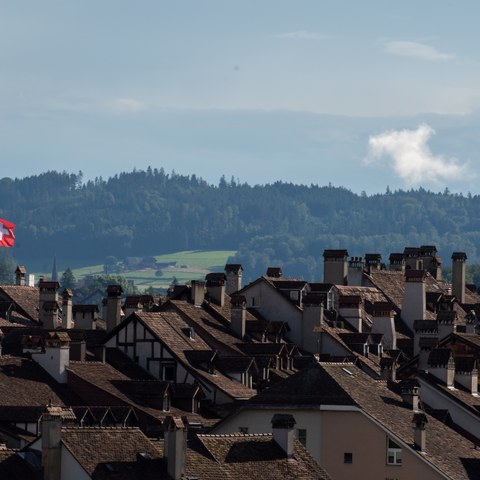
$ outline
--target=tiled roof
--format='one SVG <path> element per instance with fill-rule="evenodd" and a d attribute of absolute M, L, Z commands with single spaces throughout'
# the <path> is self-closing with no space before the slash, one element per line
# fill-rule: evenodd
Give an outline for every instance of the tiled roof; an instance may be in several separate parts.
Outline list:
<path fill-rule="evenodd" d="M 0 407 L 32 407 L 45 406 L 50 402 L 61 405 L 78 403 L 78 398 L 67 390 L 65 386 L 59 384 L 42 369 L 37 363 L 30 359 L 8 356 L 0 356 Z"/>
<path fill-rule="evenodd" d="M 317 362 L 302 370 L 252 398 L 249 402 L 253 404 L 284 405 L 317 405 L 321 404 L 328 405 L 355 405 L 355 401 L 338 384 Z"/>
<path fill-rule="evenodd" d="M 159 445 L 151 441 L 137 428 L 62 428 L 62 442 L 77 461 L 93 479 L 107 478 L 107 473 L 116 473 L 120 479 L 128 478 L 134 480 L 159 478 L 154 476 L 155 469 L 160 470 L 162 451 Z M 148 462 L 149 468 L 142 468 L 143 465 L 136 461 L 139 453 L 146 454 L 148 459 L 157 460 L 156 464 Z"/>
<path fill-rule="evenodd" d="M 351 396 L 364 411 L 410 446 L 413 442 L 412 419 L 412 410 L 404 405 L 400 396 L 389 388 L 387 382 L 374 380 L 353 365 L 347 367 L 351 374 L 347 374 L 341 366 L 324 364 L 322 366 L 344 391 Z M 453 480 L 473 479 L 478 477 L 480 461 L 480 451 L 473 448 L 472 443 L 429 415 L 426 429 L 427 441 L 427 454 L 424 458 Z"/>
<path fill-rule="evenodd" d="M 294 439 L 294 459 L 289 461 L 283 451 L 273 439 L 272 435 L 266 434 L 248 435 L 234 434 L 232 435 L 198 435 L 198 440 L 225 473 L 225 478 L 232 479 L 248 478 L 254 480 L 303 479 L 322 479 L 326 480 L 330 478 L 326 472 L 315 461 L 298 440 Z"/>
<path fill-rule="evenodd" d="M 163 343 L 178 360 L 181 363 L 188 369 L 197 376 L 199 381 L 203 380 L 215 386 L 226 394 L 232 398 L 242 399 L 249 398 L 256 393 L 255 391 L 246 387 L 238 381 L 232 380 L 218 372 L 214 374 L 209 373 L 189 363 L 185 352 L 191 350 L 211 350 L 210 346 L 202 339 L 200 335 L 196 335 L 194 341 L 184 334 L 184 329 L 190 326 L 178 313 L 162 311 L 163 312 L 137 312 L 134 314 L 140 321 L 144 323 L 156 338 Z"/>
<path fill-rule="evenodd" d="M 0 299 L 9 300 L 13 301 L 18 307 L 20 312 L 29 319 L 35 321 L 39 321 L 39 315 L 38 311 L 39 305 L 39 289 L 36 287 L 9 285 L 2 285 L 0 288 Z"/>

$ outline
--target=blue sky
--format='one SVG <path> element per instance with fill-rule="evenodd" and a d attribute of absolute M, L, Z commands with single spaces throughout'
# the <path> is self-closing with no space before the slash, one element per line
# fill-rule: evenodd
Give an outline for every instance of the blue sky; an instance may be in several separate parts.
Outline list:
<path fill-rule="evenodd" d="M 83 172 L 87 179 L 150 166 L 187 174 L 194 173 L 216 184 L 222 174 L 252 183 L 284 181 L 341 185 L 356 191 L 382 192 L 389 188 L 419 187 L 479 193 L 476 179 L 479 145 L 480 67 L 477 26 L 480 7 L 476 2 L 416 1 L 389 2 L 381 1 L 183 0 L 127 1 L 15 0 L 0 2 L 0 148 L 2 176 L 21 177 L 52 169 Z"/>

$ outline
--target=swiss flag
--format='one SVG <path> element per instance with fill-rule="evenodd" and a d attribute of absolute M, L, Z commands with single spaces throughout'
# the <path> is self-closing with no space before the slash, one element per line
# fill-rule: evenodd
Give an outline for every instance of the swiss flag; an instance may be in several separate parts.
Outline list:
<path fill-rule="evenodd" d="M 16 225 L 8 221 L 0 218 L 0 246 L 9 247 L 13 247 L 15 239 L 15 236 L 13 231 Z"/>

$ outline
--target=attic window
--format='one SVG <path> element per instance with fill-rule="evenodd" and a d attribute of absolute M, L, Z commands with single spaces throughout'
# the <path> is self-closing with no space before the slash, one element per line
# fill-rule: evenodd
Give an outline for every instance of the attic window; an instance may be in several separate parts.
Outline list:
<path fill-rule="evenodd" d="M 299 292 L 295 290 L 294 291 L 290 291 L 290 299 L 293 301 L 298 301 L 299 297 Z"/>
<path fill-rule="evenodd" d="M 254 307 L 260 307 L 261 302 L 260 301 L 260 297 L 258 296 L 256 296 L 251 298 L 251 306 Z"/>
<path fill-rule="evenodd" d="M 348 464 L 352 464 L 353 462 L 353 453 L 349 452 L 345 452 L 344 455 L 344 463 Z"/>
<path fill-rule="evenodd" d="M 302 445 L 306 447 L 307 439 L 307 430 L 305 429 L 297 429 L 297 438 Z"/>
<path fill-rule="evenodd" d="M 387 442 L 387 464 L 390 465 L 401 465 L 402 463 L 402 452 L 401 447 L 388 437 Z"/>

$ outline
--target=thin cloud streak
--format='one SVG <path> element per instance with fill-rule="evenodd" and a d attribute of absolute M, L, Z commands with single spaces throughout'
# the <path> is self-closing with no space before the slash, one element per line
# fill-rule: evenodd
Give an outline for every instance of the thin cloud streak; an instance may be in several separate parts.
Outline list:
<path fill-rule="evenodd" d="M 404 56 L 414 58 L 431 61 L 447 61 L 452 59 L 456 56 L 453 54 L 440 52 L 435 48 L 429 45 L 421 43 L 409 41 L 391 41 L 386 43 L 384 49 L 387 53 L 400 56 Z"/>
<path fill-rule="evenodd" d="M 415 130 L 391 130 L 378 135 L 370 136 L 368 141 L 369 153 L 365 160 L 365 164 L 379 163 L 382 159 L 386 159 L 386 163 L 402 180 L 408 186 L 416 186 L 428 184 L 447 184 L 453 181 L 458 180 L 468 173 L 471 179 L 471 173 L 467 171 L 467 164 L 460 164 L 456 158 L 447 159 L 440 155 L 433 154 L 428 145 L 428 141 L 435 133 L 434 129 L 426 124 L 422 124 Z"/>

